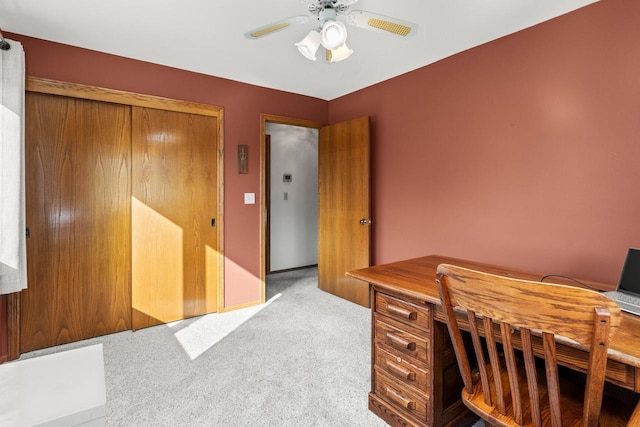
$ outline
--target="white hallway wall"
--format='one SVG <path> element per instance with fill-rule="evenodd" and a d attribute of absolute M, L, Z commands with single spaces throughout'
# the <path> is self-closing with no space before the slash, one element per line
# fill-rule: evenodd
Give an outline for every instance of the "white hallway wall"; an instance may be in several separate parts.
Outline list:
<path fill-rule="evenodd" d="M 318 221 L 318 129 L 271 123 L 267 123 L 265 132 L 271 136 L 271 190 L 270 219 L 271 227 L 270 270 L 275 271 L 317 264 L 318 255 L 317 251 L 318 241 L 317 225 Z M 291 174 L 292 182 L 283 182 L 283 174 Z"/>

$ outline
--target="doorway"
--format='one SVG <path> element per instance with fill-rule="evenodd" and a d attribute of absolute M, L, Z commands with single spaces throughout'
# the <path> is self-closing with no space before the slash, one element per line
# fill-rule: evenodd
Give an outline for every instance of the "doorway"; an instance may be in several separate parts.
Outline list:
<path fill-rule="evenodd" d="M 266 274 L 318 265 L 318 153 L 319 129 L 267 122 L 266 127 L 266 156 L 265 163 L 267 187 L 266 192 L 267 229 L 266 234 Z"/>
<path fill-rule="evenodd" d="M 323 290 L 369 308 L 370 303 L 367 283 L 352 278 L 345 275 L 349 271 L 370 266 L 371 256 L 370 166 L 370 137 L 368 116 L 325 126 L 318 123 L 275 116 L 261 115 L 261 122 L 261 233 L 261 301 L 265 302 L 265 286 L 268 237 L 267 232 L 267 189 L 266 164 L 267 154 L 266 131 L 267 123 L 278 123 L 319 129 L 318 156 L 318 287 Z"/>
<path fill-rule="evenodd" d="M 265 302 L 266 275 L 274 271 L 282 271 L 317 264 L 317 163 L 318 133 L 323 124 L 317 122 L 263 114 L 261 120 L 261 219 L 261 301 Z M 286 149 L 296 143 L 296 138 L 308 150 L 315 150 L 315 156 Z M 315 184 L 315 191 L 309 195 L 309 187 Z M 314 163 L 313 171 L 304 171 Z M 296 165 L 296 156 L 301 156 L 300 163 Z M 270 168 L 273 162 L 275 169 Z"/>

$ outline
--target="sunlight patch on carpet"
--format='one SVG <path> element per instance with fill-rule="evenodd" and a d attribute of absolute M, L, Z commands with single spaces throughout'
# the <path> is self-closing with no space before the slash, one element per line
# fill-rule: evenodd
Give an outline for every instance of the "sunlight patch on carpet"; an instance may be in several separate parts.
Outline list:
<path fill-rule="evenodd" d="M 224 313 L 214 313 L 206 315 L 184 328 L 178 331 L 174 335 L 192 361 L 194 360 L 252 317 L 282 295 L 277 293 L 264 304 Z M 168 326 L 173 327 L 181 322 L 173 322 Z"/>

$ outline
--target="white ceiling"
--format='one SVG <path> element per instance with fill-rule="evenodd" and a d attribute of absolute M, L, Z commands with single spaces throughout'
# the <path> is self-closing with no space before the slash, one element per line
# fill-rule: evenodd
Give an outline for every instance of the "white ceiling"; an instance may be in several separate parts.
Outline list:
<path fill-rule="evenodd" d="M 320 60 L 313 62 L 303 57 L 294 45 L 316 26 L 315 21 L 291 27 L 257 40 L 244 38 L 244 32 L 291 16 L 309 14 L 305 4 L 297 0 L 173 0 L 112 0 L 108 1 L 74 0 L 0 0 L 0 29 L 4 32 L 12 32 L 71 45 L 299 94 L 330 100 L 421 67 L 470 48 L 520 30 L 595 2 L 590 0 L 359 0 L 349 10 L 364 10 L 417 23 L 420 27 L 415 37 L 405 39 L 348 25 L 348 45 L 355 53 L 343 62 L 329 64 Z"/>

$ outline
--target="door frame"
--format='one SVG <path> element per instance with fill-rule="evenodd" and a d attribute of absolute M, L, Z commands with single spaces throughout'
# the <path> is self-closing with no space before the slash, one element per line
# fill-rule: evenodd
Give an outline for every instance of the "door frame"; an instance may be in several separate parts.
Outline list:
<path fill-rule="evenodd" d="M 217 292 L 217 312 L 224 311 L 224 185 L 224 108 L 218 106 L 118 90 L 27 76 L 25 82 L 25 91 L 121 104 L 218 117 L 218 143 L 216 160 L 218 187 L 223 190 L 218 192 L 216 229 L 218 245 Z M 8 294 L 7 305 L 8 323 L 7 327 L 8 337 L 8 360 L 16 360 L 20 355 L 20 292 Z"/>
<path fill-rule="evenodd" d="M 260 243 L 260 304 L 266 303 L 266 298 L 267 244 L 269 243 L 267 233 L 267 186 L 268 182 L 266 174 L 269 169 L 267 163 L 268 159 L 266 147 L 266 123 L 273 123 L 318 129 L 322 128 L 326 124 L 314 121 L 261 113 L 260 118 L 261 133 L 260 138 Z"/>

